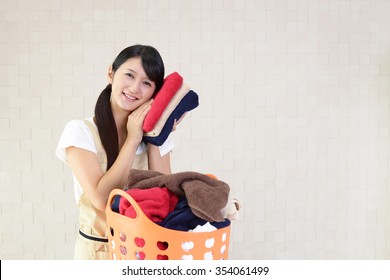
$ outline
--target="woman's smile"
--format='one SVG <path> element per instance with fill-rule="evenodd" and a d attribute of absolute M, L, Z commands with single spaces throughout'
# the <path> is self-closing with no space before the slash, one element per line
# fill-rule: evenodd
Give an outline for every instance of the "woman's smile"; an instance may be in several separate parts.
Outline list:
<path fill-rule="evenodd" d="M 131 95 L 124 92 L 123 93 L 123 94 L 125 98 L 126 101 L 130 102 L 134 102 L 140 99 L 136 97 Z"/>

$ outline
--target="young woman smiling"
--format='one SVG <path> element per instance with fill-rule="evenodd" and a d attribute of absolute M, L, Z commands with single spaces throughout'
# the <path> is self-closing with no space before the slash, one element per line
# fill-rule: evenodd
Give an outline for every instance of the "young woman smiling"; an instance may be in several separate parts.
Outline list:
<path fill-rule="evenodd" d="M 156 49 L 150 46 L 140 45 L 133 45 L 121 51 L 109 68 L 107 74 L 108 84 L 99 97 L 96 104 L 94 116 L 83 120 L 72 120 L 66 126 L 61 136 L 56 152 L 57 156 L 71 168 L 74 180 L 75 198 L 79 208 L 79 219 L 80 229 L 75 248 L 75 259 L 108 259 L 107 229 L 104 212 L 110 192 L 115 188 L 122 188 L 129 174 L 131 168 L 155 170 L 167 174 L 171 173 L 170 162 L 170 152 L 173 148 L 173 144 L 169 139 L 160 147 L 142 142 L 143 133 L 142 126 L 145 118 L 150 109 L 154 96 L 162 86 L 164 75 L 164 62 Z"/>

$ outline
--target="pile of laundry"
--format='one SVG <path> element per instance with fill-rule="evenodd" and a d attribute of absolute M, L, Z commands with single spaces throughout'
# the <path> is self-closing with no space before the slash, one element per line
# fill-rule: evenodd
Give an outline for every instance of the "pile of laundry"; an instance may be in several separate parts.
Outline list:
<path fill-rule="evenodd" d="M 160 147 L 166 140 L 171 132 L 176 121 L 180 119 L 184 114 L 196 108 L 199 104 L 198 95 L 192 90 L 190 90 L 189 86 L 183 82 L 183 78 L 177 72 L 173 72 L 166 77 L 161 88 L 155 97 L 150 110 L 145 118 L 143 125 L 144 136 L 143 137 L 143 142 L 152 144 Z"/>
<path fill-rule="evenodd" d="M 150 220 L 163 227 L 170 229 L 182 231 L 203 232 L 209 232 L 221 228 L 229 226 L 231 220 L 237 220 L 240 207 L 239 201 L 231 195 L 229 186 L 224 182 L 211 177 L 207 175 L 195 172 L 183 172 L 167 175 L 155 171 L 132 169 L 125 187 L 126 191 L 137 203 L 145 214 Z M 136 213 L 133 207 L 128 200 L 120 196 L 116 196 L 111 207 L 113 211 L 132 218 L 136 218 Z"/>

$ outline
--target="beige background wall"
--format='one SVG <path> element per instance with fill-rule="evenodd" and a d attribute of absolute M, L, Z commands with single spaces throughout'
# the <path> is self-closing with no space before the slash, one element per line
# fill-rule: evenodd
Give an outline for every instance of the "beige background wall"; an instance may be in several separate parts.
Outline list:
<path fill-rule="evenodd" d="M 199 1 L 161 0 L 157 1 L 131 0 L 102 1 L 56 0 L 0 0 L 0 259 L 71 259 L 77 227 L 77 209 L 74 201 L 70 170 L 54 157 L 54 150 L 65 123 L 72 119 L 91 116 L 98 95 L 106 83 L 106 71 L 117 53 L 126 46 L 137 43 L 150 44 L 159 49 L 165 61 L 167 72 L 178 71 L 200 96 L 200 107 L 188 115 L 173 136 L 176 146 L 173 157 L 173 171 L 193 171 L 213 173 L 228 183 L 244 206 L 239 222 L 234 222 L 230 252 L 231 259 L 390 259 L 390 176 L 390 0 L 355 0 Z"/>

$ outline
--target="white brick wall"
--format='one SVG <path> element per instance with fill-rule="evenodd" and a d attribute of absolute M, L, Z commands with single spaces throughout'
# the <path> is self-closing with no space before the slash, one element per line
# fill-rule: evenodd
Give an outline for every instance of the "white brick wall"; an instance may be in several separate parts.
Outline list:
<path fill-rule="evenodd" d="M 77 211 L 73 196 L 70 170 L 55 158 L 54 150 L 65 123 L 72 119 L 92 115 L 96 99 L 106 82 L 106 71 L 117 53 L 126 46 L 137 43 L 150 44 L 159 49 L 165 61 L 167 72 L 178 71 L 200 96 L 200 107 L 188 115 L 174 135 L 173 169 L 213 173 L 228 183 L 243 205 L 240 220 L 233 224 L 230 258 L 236 259 L 390 259 L 389 165 L 390 159 L 390 1 L 382 0 L 345 1 L 341 0 L 173 1 L 100 1 L 0 0 L 0 259 L 71 259 L 77 227 Z"/>

